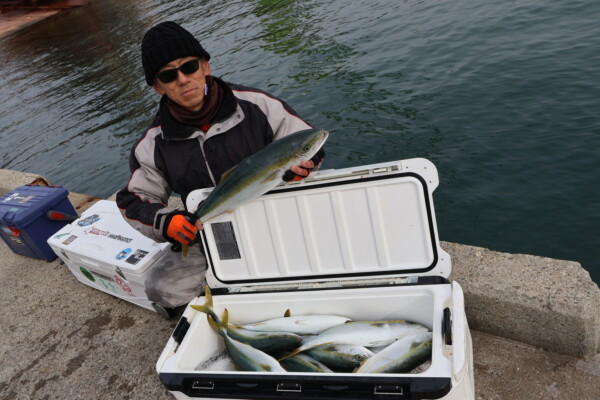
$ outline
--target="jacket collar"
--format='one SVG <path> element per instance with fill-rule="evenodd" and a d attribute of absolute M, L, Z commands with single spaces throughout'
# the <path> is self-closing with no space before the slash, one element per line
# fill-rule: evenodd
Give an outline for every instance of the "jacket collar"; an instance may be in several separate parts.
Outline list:
<path fill-rule="evenodd" d="M 201 132 L 192 126 L 181 123 L 173 117 L 169 111 L 167 104 L 168 97 L 164 94 L 160 100 L 159 111 L 160 121 L 163 138 L 169 140 L 180 140 L 189 138 L 197 132 Z M 225 120 L 230 117 L 236 112 L 237 106 L 237 100 L 230 87 L 221 79 L 214 77 L 213 78 L 223 91 L 223 97 L 217 113 L 210 124 L 217 123 Z"/>

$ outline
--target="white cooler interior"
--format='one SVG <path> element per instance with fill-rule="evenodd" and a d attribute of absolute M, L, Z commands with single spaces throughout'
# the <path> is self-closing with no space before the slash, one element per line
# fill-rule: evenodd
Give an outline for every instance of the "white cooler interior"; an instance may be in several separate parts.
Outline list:
<path fill-rule="evenodd" d="M 213 297 L 215 311 L 220 315 L 227 307 L 231 323 L 250 323 L 282 316 L 286 310 L 290 309 L 292 315 L 315 314 L 332 314 L 349 317 L 355 320 L 388 320 L 401 319 L 420 323 L 426 326 L 433 332 L 432 366 L 420 375 L 437 376 L 450 376 L 450 360 L 442 355 L 442 345 L 441 330 L 442 310 L 450 300 L 450 284 L 442 285 L 343 289 L 339 290 L 299 291 L 279 293 L 239 294 Z M 223 339 L 208 325 L 206 314 L 193 310 L 189 306 L 185 313 L 190 323 L 190 328 L 174 356 L 168 361 L 172 367 L 166 369 L 175 372 L 194 372 L 197 366 L 221 353 L 224 349 Z M 189 304 L 204 304 L 205 298 L 201 297 Z M 241 371 L 221 371 L 213 372 L 243 374 Z M 212 371 L 203 371 L 205 375 Z"/>

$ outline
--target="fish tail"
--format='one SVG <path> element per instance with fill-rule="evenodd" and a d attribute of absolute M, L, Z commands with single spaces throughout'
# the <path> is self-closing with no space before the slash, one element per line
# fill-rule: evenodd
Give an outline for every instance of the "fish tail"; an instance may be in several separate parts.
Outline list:
<path fill-rule="evenodd" d="M 228 310 L 225 308 L 222 318 L 214 318 L 211 314 L 207 315 L 208 322 L 212 329 L 219 333 L 223 336 L 227 336 L 228 316 Z"/>
<path fill-rule="evenodd" d="M 204 305 L 191 305 L 192 308 L 198 311 L 203 312 L 207 314 L 211 317 L 218 323 L 220 323 L 220 319 L 214 310 L 213 305 L 213 301 L 211 292 L 209 287 L 207 285 L 205 288 L 205 295 L 206 301 Z"/>
<path fill-rule="evenodd" d="M 216 331 L 217 332 L 219 332 L 219 326 L 217 322 L 209 315 L 207 315 L 207 320 L 212 329 Z"/>

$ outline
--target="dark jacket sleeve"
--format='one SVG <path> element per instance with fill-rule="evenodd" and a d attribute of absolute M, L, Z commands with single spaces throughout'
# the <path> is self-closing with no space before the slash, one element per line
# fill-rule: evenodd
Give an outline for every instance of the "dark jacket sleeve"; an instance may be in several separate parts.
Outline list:
<path fill-rule="evenodd" d="M 170 188 L 163 174 L 155 165 L 155 137 L 160 134 L 160 128 L 154 127 L 149 129 L 139 141 L 133 147 L 130 158 L 130 164 L 131 176 L 126 186 L 116 194 L 116 202 L 125 220 L 137 230 L 143 234 L 157 241 L 166 241 L 163 232 L 164 216 L 174 210 L 166 205 L 171 192 Z"/>

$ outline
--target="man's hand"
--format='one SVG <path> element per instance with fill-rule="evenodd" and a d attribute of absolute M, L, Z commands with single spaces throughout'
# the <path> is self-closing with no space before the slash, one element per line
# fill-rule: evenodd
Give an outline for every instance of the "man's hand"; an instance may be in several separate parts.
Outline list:
<path fill-rule="evenodd" d="M 294 180 L 294 181 L 298 181 L 306 177 L 308 177 L 312 169 L 319 167 L 323 160 L 325 153 L 323 149 L 320 149 L 310 160 L 304 161 L 297 165 L 291 167 L 283 176 L 283 180 L 287 182 Z"/>
<path fill-rule="evenodd" d="M 164 225 L 164 236 L 182 244 L 187 245 L 191 243 L 195 238 L 198 231 L 203 229 L 201 222 L 194 216 L 196 215 L 183 211 L 174 211 L 167 215 Z"/>

